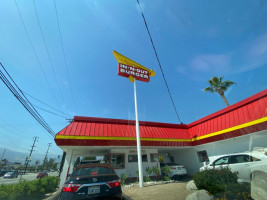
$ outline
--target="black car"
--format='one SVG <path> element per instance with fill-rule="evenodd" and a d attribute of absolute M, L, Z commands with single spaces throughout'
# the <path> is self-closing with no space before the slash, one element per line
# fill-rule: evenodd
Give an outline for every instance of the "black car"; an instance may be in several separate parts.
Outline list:
<path fill-rule="evenodd" d="M 115 198 L 120 199 L 122 198 L 122 192 L 121 187 L 120 180 L 114 170 L 110 165 L 106 164 L 84 164 L 76 167 L 74 171 L 68 178 L 64 185 L 63 185 L 60 199 L 64 200 L 87 199 L 100 199 L 104 198 L 109 199 Z"/>

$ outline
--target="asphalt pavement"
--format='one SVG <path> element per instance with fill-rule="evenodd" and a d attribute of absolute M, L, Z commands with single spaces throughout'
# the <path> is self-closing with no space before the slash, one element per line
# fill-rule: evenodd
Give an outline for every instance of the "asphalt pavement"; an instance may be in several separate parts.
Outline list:
<path fill-rule="evenodd" d="M 6 179 L 5 180 L 3 176 L 0 177 L 0 184 L 14 184 L 19 183 L 19 182 L 21 175 L 20 175 L 16 178 Z M 36 177 L 38 173 L 27 173 L 24 175 L 22 175 L 22 179 L 28 181 L 32 180 L 36 180 Z M 58 176 L 58 172 L 50 172 L 49 171 L 48 176 Z"/>

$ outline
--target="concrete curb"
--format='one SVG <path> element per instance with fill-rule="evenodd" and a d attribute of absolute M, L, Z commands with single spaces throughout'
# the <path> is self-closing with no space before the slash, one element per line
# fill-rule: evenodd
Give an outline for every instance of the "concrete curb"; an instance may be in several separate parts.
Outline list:
<path fill-rule="evenodd" d="M 52 195 L 44 199 L 45 200 L 58 200 L 60 196 L 61 192 L 61 190 L 57 190 L 57 191 L 51 194 Z"/>

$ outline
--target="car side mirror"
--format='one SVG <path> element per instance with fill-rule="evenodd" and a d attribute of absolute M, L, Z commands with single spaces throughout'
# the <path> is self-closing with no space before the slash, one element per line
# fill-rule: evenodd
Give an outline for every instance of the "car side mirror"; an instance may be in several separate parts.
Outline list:
<path fill-rule="evenodd" d="M 72 174 L 68 174 L 67 177 L 70 177 L 71 175 Z"/>

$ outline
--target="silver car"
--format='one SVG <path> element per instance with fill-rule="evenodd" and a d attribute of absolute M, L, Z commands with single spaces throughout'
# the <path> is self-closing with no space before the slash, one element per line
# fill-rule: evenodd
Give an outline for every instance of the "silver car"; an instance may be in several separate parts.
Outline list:
<path fill-rule="evenodd" d="M 16 172 L 8 172 L 4 175 L 4 179 L 9 178 L 17 178 L 18 177 L 18 173 Z"/>

